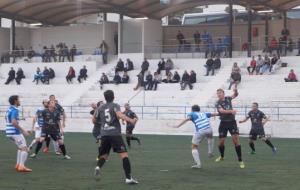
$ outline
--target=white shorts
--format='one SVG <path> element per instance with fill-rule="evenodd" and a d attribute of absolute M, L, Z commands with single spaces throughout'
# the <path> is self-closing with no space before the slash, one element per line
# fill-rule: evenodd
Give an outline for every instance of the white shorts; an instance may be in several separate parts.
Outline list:
<path fill-rule="evenodd" d="M 212 137 L 213 135 L 213 133 L 212 128 L 208 128 L 208 129 L 203 130 L 194 134 L 192 140 L 192 144 L 197 145 L 206 137 Z"/>
<path fill-rule="evenodd" d="M 36 127 L 35 130 L 35 136 L 36 140 L 37 138 L 41 138 L 41 133 L 42 131 L 40 127 Z"/>
<path fill-rule="evenodd" d="M 21 149 L 27 147 L 27 144 L 25 139 L 23 135 L 24 134 L 20 134 L 18 135 L 13 135 L 9 137 L 17 146 L 20 150 Z"/>

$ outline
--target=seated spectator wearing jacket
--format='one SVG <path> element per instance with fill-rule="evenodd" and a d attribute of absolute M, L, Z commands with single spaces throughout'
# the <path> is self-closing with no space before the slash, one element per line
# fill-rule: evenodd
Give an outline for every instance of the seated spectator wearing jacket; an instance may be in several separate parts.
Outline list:
<path fill-rule="evenodd" d="M 164 58 L 163 58 L 159 61 L 158 66 L 157 73 L 160 74 L 161 74 L 161 71 L 164 70 L 165 70 L 165 64 L 166 64 L 164 60 Z"/>
<path fill-rule="evenodd" d="M 190 81 L 190 76 L 187 71 L 184 71 L 184 73 L 182 77 L 181 84 L 181 90 L 185 90 L 186 86 L 189 86 L 190 91 L 192 88 L 193 90 L 193 87 Z"/>
<path fill-rule="evenodd" d="M 134 70 L 134 66 L 132 61 L 128 58 L 126 61 L 125 66 L 125 71 L 129 71 Z"/>
<path fill-rule="evenodd" d="M 145 72 L 148 71 L 149 67 L 149 63 L 147 59 L 145 58 L 141 66 L 141 72 L 143 76 Z"/>
<path fill-rule="evenodd" d="M 214 67 L 215 71 L 216 69 L 220 69 L 221 67 L 221 60 L 219 55 L 218 54 L 214 60 Z"/>
<path fill-rule="evenodd" d="M 17 72 L 16 73 L 16 78 L 15 78 L 17 85 L 20 85 L 21 84 L 21 80 L 24 78 L 25 78 L 24 72 L 23 72 L 22 68 L 18 68 Z"/>
<path fill-rule="evenodd" d="M 99 81 L 100 85 L 100 89 L 102 90 L 103 89 L 103 85 L 106 84 L 110 83 L 109 82 L 109 80 L 106 74 L 104 73 L 102 73 L 102 75 Z"/>
<path fill-rule="evenodd" d="M 87 70 L 85 64 L 82 69 L 81 67 L 79 74 L 78 79 L 77 79 L 80 84 L 82 79 L 86 80 L 88 76 L 87 74 Z"/>
<path fill-rule="evenodd" d="M 165 79 L 162 80 L 162 82 L 167 83 L 172 83 L 172 80 L 173 76 L 172 72 L 169 72 Z"/>
<path fill-rule="evenodd" d="M 279 66 L 281 63 L 281 61 L 278 55 L 277 54 L 273 54 L 273 56 L 270 63 L 269 72 L 272 73 L 270 72 L 275 72 L 275 69 L 276 71 L 278 67 L 281 67 Z"/>
<path fill-rule="evenodd" d="M 169 58 L 168 58 L 165 65 L 166 74 L 167 76 L 169 72 L 173 69 L 174 69 L 174 65 L 173 61 Z"/>
<path fill-rule="evenodd" d="M 16 73 L 13 67 L 11 67 L 10 71 L 8 73 L 8 77 L 5 83 L 5 85 L 8 85 L 11 81 L 15 80 L 15 75 Z"/>
<path fill-rule="evenodd" d="M 262 66 L 261 65 L 260 73 L 261 75 L 269 71 L 271 65 L 271 61 L 268 55 L 265 55 L 264 60 L 264 62 Z"/>
<path fill-rule="evenodd" d="M 298 80 L 296 74 L 295 74 L 293 69 L 291 69 L 289 74 L 287 78 L 284 79 L 286 83 L 287 82 L 298 82 Z"/>
<path fill-rule="evenodd" d="M 260 71 L 264 63 L 264 61 L 261 55 L 258 55 L 258 59 L 256 61 L 256 67 L 255 72 L 256 70 L 256 75 L 260 74 Z"/>
<path fill-rule="evenodd" d="M 68 84 L 72 83 L 72 79 L 76 77 L 75 71 L 73 67 L 70 67 L 67 75 L 66 78 Z"/>
<path fill-rule="evenodd" d="M 204 76 L 209 76 L 210 71 L 212 71 L 212 77 L 214 74 L 215 69 L 214 62 L 214 61 L 212 57 L 211 56 L 207 59 L 206 63 L 207 64 L 203 66 L 206 67 L 206 75 Z"/>
<path fill-rule="evenodd" d="M 50 80 L 55 78 L 55 71 L 51 68 L 49 68 L 49 78 Z"/>
<path fill-rule="evenodd" d="M 197 82 L 196 73 L 192 70 L 191 69 L 190 76 L 190 83 L 193 84 Z"/>
<path fill-rule="evenodd" d="M 124 67 L 124 63 L 121 58 L 120 60 L 119 58 L 119 62 L 118 60 L 115 70 L 115 72 L 121 72 L 125 70 Z"/>
<path fill-rule="evenodd" d="M 179 83 L 180 81 L 180 76 L 177 71 L 175 71 L 173 76 L 172 83 Z"/>
<path fill-rule="evenodd" d="M 150 71 L 148 71 L 146 77 L 145 78 L 144 89 L 147 90 L 152 90 L 153 86 L 153 76 Z"/>
<path fill-rule="evenodd" d="M 249 75 L 253 75 L 254 72 L 256 68 L 256 63 L 255 56 L 252 56 L 252 59 L 249 66 L 248 65 L 247 70 Z"/>
<path fill-rule="evenodd" d="M 43 75 L 39 67 L 37 67 L 36 73 L 34 75 L 34 80 L 31 82 L 36 82 L 36 84 L 38 84 L 40 80 L 42 83 L 42 79 Z"/>
<path fill-rule="evenodd" d="M 44 84 L 49 84 L 49 78 L 50 72 L 48 68 L 46 67 L 44 67 L 43 76 L 42 74 L 42 79 L 41 79 Z"/>
<path fill-rule="evenodd" d="M 241 71 L 237 64 L 238 63 L 234 63 L 232 70 L 232 72 L 230 78 L 230 84 L 228 89 L 231 90 L 232 85 L 235 85 L 235 90 L 237 87 L 237 86 L 241 81 L 241 73 L 240 73 Z"/>
<path fill-rule="evenodd" d="M 117 85 L 121 83 L 122 81 L 121 77 L 118 72 L 116 72 L 112 82 L 113 83 Z"/>
<path fill-rule="evenodd" d="M 123 75 L 121 81 L 122 79 L 122 83 L 126 84 L 130 82 L 129 81 L 130 78 L 127 72 L 128 71 L 124 71 Z"/>

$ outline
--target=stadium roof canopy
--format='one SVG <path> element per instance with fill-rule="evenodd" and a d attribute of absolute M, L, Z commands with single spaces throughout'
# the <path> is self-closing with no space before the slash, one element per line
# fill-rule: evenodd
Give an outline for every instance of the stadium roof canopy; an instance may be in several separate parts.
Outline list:
<path fill-rule="evenodd" d="M 230 1 L 234 4 L 244 6 L 251 5 L 253 10 L 269 10 L 284 11 L 300 5 L 300 0 L 169 0 L 171 4 L 164 5 L 160 3 L 160 0 L 0 0 L 0 16 L 3 17 L 9 18 L 28 23 L 33 23 L 40 22 L 47 25 L 63 25 L 68 23 L 68 21 L 81 16 L 103 12 L 116 13 L 120 13 L 133 18 L 144 17 L 159 19 L 167 15 L 181 11 L 198 6 L 205 5 L 220 4 L 224 4 Z"/>

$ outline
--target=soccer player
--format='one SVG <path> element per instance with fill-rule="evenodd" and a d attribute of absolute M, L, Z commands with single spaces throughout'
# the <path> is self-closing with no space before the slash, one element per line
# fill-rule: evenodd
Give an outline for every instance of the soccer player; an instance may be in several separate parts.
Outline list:
<path fill-rule="evenodd" d="M 6 122 L 6 136 L 10 139 L 16 144 L 18 148 L 17 155 L 17 162 L 15 168 L 17 172 L 31 172 L 32 170 L 26 167 L 25 164 L 26 161 L 28 156 L 28 150 L 26 142 L 24 135 L 29 137 L 29 133 L 19 125 L 19 112 L 18 108 L 20 105 L 20 101 L 18 95 L 14 95 L 9 97 L 9 100 L 10 106 L 7 111 L 6 114 L 5 118 Z"/>
<path fill-rule="evenodd" d="M 131 147 L 131 140 L 133 140 L 137 141 L 140 146 L 141 144 L 140 139 L 136 137 L 133 136 L 133 131 L 135 127 L 136 126 L 130 123 L 131 122 L 126 122 L 126 141 L 129 148 Z M 130 109 L 130 107 L 129 103 L 126 103 L 124 107 L 125 107 L 125 112 L 124 110 L 123 114 L 132 119 L 136 118 L 138 119 L 137 115 Z M 123 123 L 124 124 L 125 124 L 124 120 Z"/>
<path fill-rule="evenodd" d="M 236 113 L 237 111 L 233 109 L 232 104 L 232 100 L 236 98 L 238 96 L 238 92 L 236 88 L 234 90 L 234 94 L 231 96 L 225 96 L 224 90 L 222 89 L 218 89 L 217 92 L 218 101 L 216 102 L 216 106 L 217 110 L 219 113 L 220 119 L 221 121 L 219 127 L 219 145 L 220 157 L 219 157 L 214 161 L 219 162 L 224 160 L 225 145 L 225 141 L 228 132 L 231 134 L 233 143 L 234 144 L 238 159 L 240 168 L 245 168 L 245 165 L 242 159 L 242 154 L 240 142 L 239 137 L 239 132 L 235 118 Z"/>
<path fill-rule="evenodd" d="M 126 147 L 121 135 L 121 125 L 119 120 L 121 119 L 134 124 L 137 122 L 137 118 L 132 119 L 127 117 L 122 113 L 118 104 L 114 103 L 114 92 L 110 90 L 104 91 L 104 95 L 106 102 L 105 104 L 99 107 L 97 111 L 99 111 L 101 124 L 101 141 L 100 158 L 95 169 L 95 176 L 100 176 L 101 169 L 105 163 L 108 158 L 109 153 L 112 148 L 114 152 L 118 153 L 123 162 L 123 167 L 125 174 L 126 178 L 125 183 L 128 184 L 137 184 L 138 182 L 132 178 L 131 173 L 131 167 L 127 152 Z M 95 124 L 95 117 L 93 121 Z"/>
<path fill-rule="evenodd" d="M 36 132 L 35 133 L 35 138 L 31 143 L 29 146 L 30 151 L 34 145 L 38 142 L 40 141 L 41 135 L 41 131 L 44 123 L 42 115 L 42 111 L 43 113 L 44 109 L 46 109 L 48 105 L 48 101 L 47 100 L 43 100 L 42 105 L 43 103 L 43 107 L 42 108 L 38 108 L 34 117 L 33 118 L 32 127 L 32 131 Z"/>
<path fill-rule="evenodd" d="M 267 123 L 268 119 L 264 113 L 258 109 L 258 103 L 254 102 L 252 105 L 252 110 L 248 113 L 247 117 L 243 120 L 239 121 L 239 123 L 243 123 L 251 119 L 251 127 L 249 139 L 249 145 L 251 149 L 251 154 L 255 154 L 255 148 L 254 141 L 258 140 L 257 139 L 257 136 L 263 141 L 272 149 L 274 155 L 275 153 L 276 155 L 277 149 L 265 135 L 264 126 Z"/>
<path fill-rule="evenodd" d="M 42 146 L 42 144 L 46 137 L 50 136 L 53 140 L 59 144 L 59 147 L 62 152 L 65 159 L 71 159 L 71 157 L 66 154 L 66 147 L 65 147 L 63 139 L 61 138 L 61 134 L 63 134 L 63 129 L 61 121 L 60 113 L 56 108 L 56 102 L 52 100 L 53 101 L 49 101 L 48 106 L 49 107 L 42 112 L 42 116 L 44 123 L 42 130 L 41 139 L 38 143 L 36 147 L 35 153 L 32 154 L 31 157 L 34 158 L 36 157 L 38 153 Z"/>
<path fill-rule="evenodd" d="M 218 115 L 218 113 L 208 113 L 200 112 L 200 107 L 197 105 L 193 105 L 191 110 L 192 112 L 188 114 L 186 119 L 185 119 L 177 126 L 174 128 L 178 128 L 182 126 L 189 121 L 191 121 L 194 123 L 196 131 L 192 139 L 192 155 L 196 164 L 191 167 L 194 168 L 201 168 L 201 162 L 199 153 L 198 149 L 198 145 L 201 143 L 204 138 L 207 138 L 208 146 L 208 154 L 210 158 L 213 157 L 213 131 L 210 125 L 210 121 L 209 118 L 213 117 Z"/>

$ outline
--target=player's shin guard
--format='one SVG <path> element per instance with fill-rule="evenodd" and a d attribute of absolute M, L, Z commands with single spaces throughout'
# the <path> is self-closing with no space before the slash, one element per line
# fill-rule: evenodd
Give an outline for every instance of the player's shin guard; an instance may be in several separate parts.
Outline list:
<path fill-rule="evenodd" d="M 199 152 L 197 149 L 192 149 L 192 155 L 196 164 L 199 166 L 201 166 L 201 162 Z"/>
<path fill-rule="evenodd" d="M 23 151 L 19 150 L 17 152 L 17 163 L 15 164 L 19 165 L 21 161 L 21 152 Z"/>
<path fill-rule="evenodd" d="M 236 147 L 235 145 L 235 149 L 238 157 L 239 162 L 243 161 L 242 160 L 242 156 L 241 145 L 237 145 Z"/>
<path fill-rule="evenodd" d="M 45 140 L 47 149 L 48 148 L 49 148 L 51 138 L 50 140 L 50 137 L 46 137 Z"/>
<path fill-rule="evenodd" d="M 267 145 L 273 149 L 274 147 L 270 140 L 267 139 L 265 142 Z"/>
<path fill-rule="evenodd" d="M 97 161 L 97 166 L 100 168 L 102 168 L 106 161 L 104 158 L 99 158 L 98 163 Z"/>
<path fill-rule="evenodd" d="M 125 175 L 127 179 L 131 179 L 131 167 L 130 162 L 128 158 L 129 157 L 125 157 L 124 159 L 123 157 L 123 170 L 124 168 Z"/>
<path fill-rule="evenodd" d="M 208 145 L 208 154 L 212 154 L 213 152 L 214 143 L 214 139 L 213 138 L 209 138 L 207 139 Z"/>
<path fill-rule="evenodd" d="M 253 142 L 249 142 L 249 147 L 250 145 L 251 150 L 255 152 L 255 146 Z"/>
<path fill-rule="evenodd" d="M 35 154 L 39 154 L 38 153 L 42 147 L 42 142 L 38 142 L 38 143 L 35 150 Z"/>
<path fill-rule="evenodd" d="M 223 145 L 219 145 L 219 151 L 222 158 L 224 158 L 225 146 Z"/>
<path fill-rule="evenodd" d="M 21 154 L 20 165 L 24 166 L 28 156 L 28 153 L 25 151 L 21 151 Z"/>
<path fill-rule="evenodd" d="M 66 153 L 66 148 L 64 144 L 60 145 L 59 146 L 59 147 L 65 157 Z"/>

